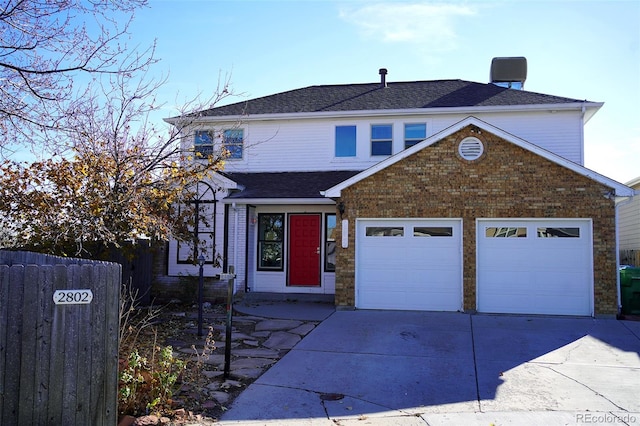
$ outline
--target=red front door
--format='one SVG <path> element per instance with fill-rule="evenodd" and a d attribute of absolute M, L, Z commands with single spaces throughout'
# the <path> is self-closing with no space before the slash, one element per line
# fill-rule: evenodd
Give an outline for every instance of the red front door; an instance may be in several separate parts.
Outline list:
<path fill-rule="evenodd" d="M 321 229 L 320 224 L 321 216 L 316 214 L 293 214 L 289 216 L 289 242 L 288 285 L 293 286 L 320 286 L 320 237 Z"/>

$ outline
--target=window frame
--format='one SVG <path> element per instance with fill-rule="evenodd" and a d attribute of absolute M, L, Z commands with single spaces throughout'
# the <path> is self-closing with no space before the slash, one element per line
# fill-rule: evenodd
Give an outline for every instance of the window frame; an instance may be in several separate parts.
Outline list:
<path fill-rule="evenodd" d="M 380 124 L 370 124 L 370 150 L 371 156 L 379 157 L 382 156 L 391 156 L 393 153 L 393 123 L 382 123 Z M 389 128 L 389 137 L 381 138 L 374 138 L 374 128 Z M 386 147 L 388 143 L 388 153 L 380 153 L 376 153 L 376 149 L 374 149 L 374 146 L 379 147 L 384 145 Z"/>
<path fill-rule="evenodd" d="M 426 122 L 421 122 L 417 123 L 404 123 L 404 149 L 409 148 L 426 139 L 427 131 L 427 126 Z M 407 137 L 407 126 L 416 126 L 420 125 L 424 127 L 424 136 L 419 138 L 412 137 L 412 138 Z"/>
<path fill-rule="evenodd" d="M 334 131 L 334 158 L 340 158 L 357 157 L 357 125 L 336 125 Z M 347 135 L 343 134 L 339 135 L 340 131 L 345 131 L 347 130 L 353 130 L 353 135 Z M 350 139 L 345 140 L 346 136 Z"/>
<path fill-rule="evenodd" d="M 244 149 L 245 133 L 243 128 L 231 128 L 223 130 L 222 135 L 222 147 L 229 152 L 229 156 L 225 160 L 242 160 L 244 157 Z M 232 142 L 228 142 L 227 139 L 231 137 L 227 135 L 233 132 L 241 134 L 239 140 L 235 135 Z M 239 151 L 239 157 L 237 154 Z"/>
<path fill-rule="evenodd" d="M 285 241 L 285 213 L 259 213 L 258 216 L 257 236 L 256 240 L 257 260 L 257 271 L 267 271 L 280 272 L 284 271 Z M 265 266 L 263 263 L 263 255 L 264 250 L 263 245 L 278 245 L 280 257 L 278 265 L 272 266 Z M 262 219 L 269 216 L 274 217 L 273 224 L 278 220 L 280 221 L 280 229 L 279 234 L 276 239 L 269 239 L 265 238 L 266 232 L 263 232 L 263 223 Z"/>
<path fill-rule="evenodd" d="M 195 130 L 194 132 L 193 141 L 194 153 L 199 156 L 203 157 L 207 157 L 214 154 L 215 148 L 215 138 L 212 130 Z M 206 143 L 201 142 L 205 141 Z"/>
<path fill-rule="evenodd" d="M 325 216 L 324 245 L 324 272 L 336 272 L 335 263 L 335 255 L 337 247 L 335 236 L 335 233 L 337 229 L 337 215 L 334 213 L 326 213 Z M 333 218 L 333 227 L 330 229 L 329 222 L 330 218 Z M 332 253 L 333 255 L 333 263 L 329 262 L 329 258 Z"/>

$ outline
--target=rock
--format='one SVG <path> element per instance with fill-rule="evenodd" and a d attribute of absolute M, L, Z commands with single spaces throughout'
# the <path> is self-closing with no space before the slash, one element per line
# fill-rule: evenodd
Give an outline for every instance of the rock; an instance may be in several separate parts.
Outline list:
<path fill-rule="evenodd" d="M 159 421 L 158 417 L 154 415 L 148 415 L 146 416 L 138 417 L 134 422 L 132 426 L 157 426 Z"/>
<path fill-rule="evenodd" d="M 247 368 L 255 368 L 262 367 L 273 364 L 276 360 L 264 358 L 241 358 L 231 362 L 231 367 L 233 370 Z"/>
<path fill-rule="evenodd" d="M 230 374 L 233 377 L 239 379 L 250 379 L 248 378 L 254 379 L 259 377 L 263 372 L 263 368 L 245 368 L 231 371 Z"/>
<path fill-rule="evenodd" d="M 209 379 L 211 379 L 219 377 L 223 375 L 225 373 L 222 371 L 215 371 L 206 370 L 202 371 L 202 374 Z"/>
<path fill-rule="evenodd" d="M 225 359 L 225 355 L 211 354 L 210 355 L 203 357 L 201 357 L 201 361 L 205 364 L 210 365 L 219 365 L 220 363 L 224 363 Z M 191 360 L 197 361 L 197 358 L 193 359 Z"/>
<path fill-rule="evenodd" d="M 249 346 L 259 347 L 259 342 L 256 340 L 244 340 L 243 343 Z"/>
<path fill-rule="evenodd" d="M 265 331 L 288 330 L 299 326 L 303 323 L 301 321 L 293 320 L 272 319 L 268 319 L 260 322 L 256 324 L 255 331 Z"/>
<path fill-rule="evenodd" d="M 273 358 L 279 358 L 280 356 L 279 352 L 274 350 L 262 348 L 258 348 L 254 349 L 248 348 L 250 349 L 239 349 L 232 351 L 232 355 L 239 357 L 252 357 Z"/>
<path fill-rule="evenodd" d="M 238 387 L 238 388 L 242 387 L 242 383 L 238 381 L 232 380 L 227 380 L 219 386 L 222 389 L 228 389 L 232 387 Z"/>
<path fill-rule="evenodd" d="M 272 334 L 268 340 L 263 343 L 263 347 L 264 346 L 271 349 L 290 349 L 294 347 L 301 339 L 300 335 L 280 331 L 272 333 Z"/>
<path fill-rule="evenodd" d="M 304 336 L 314 329 L 315 325 L 312 323 L 306 323 L 288 331 L 291 333 L 294 333 L 299 335 Z"/>
<path fill-rule="evenodd" d="M 225 404 L 229 401 L 230 397 L 229 393 L 219 391 L 215 391 L 210 394 L 211 397 L 220 404 Z"/>
<path fill-rule="evenodd" d="M 262 338 L 267 337 L 271 334 L 269 331 L 257 331 L 259 332 L 255 332 L 251 333 L 251 336 L 254 337 Z"/>

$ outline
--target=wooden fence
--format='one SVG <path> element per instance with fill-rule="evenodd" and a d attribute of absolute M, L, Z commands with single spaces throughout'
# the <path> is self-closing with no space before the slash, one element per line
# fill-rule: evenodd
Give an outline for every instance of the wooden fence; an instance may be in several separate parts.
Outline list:
<path fill-rule="evenodd" d="M 121 268 L 120 264 L 57 257 L 25 252 L 0 251 L 0 425 L 116 425 L 117 419 L 119 303 L 121 282 Z"/>
<path fill-rule="evenodd" d="M 640 250 L 620 250 L 620 265 L 630 265 L 640 267 Z"/>

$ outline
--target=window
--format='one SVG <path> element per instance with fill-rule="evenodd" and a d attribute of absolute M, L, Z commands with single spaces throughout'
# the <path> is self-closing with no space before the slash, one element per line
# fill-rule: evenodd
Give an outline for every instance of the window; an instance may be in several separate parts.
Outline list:
<path fill-rule="evenodd" d="M 527 236 L 527 227 L 486 227 L 486 238 L 502 238 L 523 237 Z"/>
<path fill-rule="evenodd" d="M 335 236 L 336 226 L 336 214 L 327 214 L 325 218 L 325 272 L 335 272 L 336 246 Z"/>
<path fill-rule="evenodd" d="M 223 136 L 223 146 L 229 153 L 229 159 L 243 159 L 243 153 L 244 133 L 243 129 L 229 129 L 224 131 Z"/>
<path fill-rule="evenodd" d="M 452 227 L 414 227 L 413 232 L 414 237 L 449 237 L 453 236 L 453 231 Z"/>
<path fill-rule="evenodd" d="M 580 238 L 580 228 L 563 228 L 541 227 L 537 227 L 537 234 L 538 238 Z"/>
<path fill-rule="evenodd" d="M 335 157 L 351 157 L 356 156 L 356 126 L 336 126 L 335 131 Z"/>
<path fill-rule="evenodd" d="M 405 124 L 404 138 L 405 140 L 405 149 L 410 147 L 420 142 L 426 138 L 426 123 L 415 123 L 413 124 Z"/>
<path fill-rule="evenodd" d="M 371 156 L 391 155 L 392 153 L 392 125 L 371 125 Z"/>
<path fill-rule="evenodd" d="M 213 135 L 211 131 L 196 131 L 194 135 L 194 148 L 196 153 L 201 155 L 202 157 L 206 157 L 213 154 L 214 150 L 213 139 Z"/>
<path fill-rule="evenodd" d="M 399 236 L 400 237 L 404 236 L 404 228 L 400 226 L 398 227 L 366 227 L 366 231 L 365 236 L 381 237 L 395 237 Z"/>
<path fill-rule="evenodd" d="M 284 227 L 284 214 L 258 214 L 258 220 L 259 224 L 258 229 L 258 270 L 283 270 L 283 249 Z"/>

